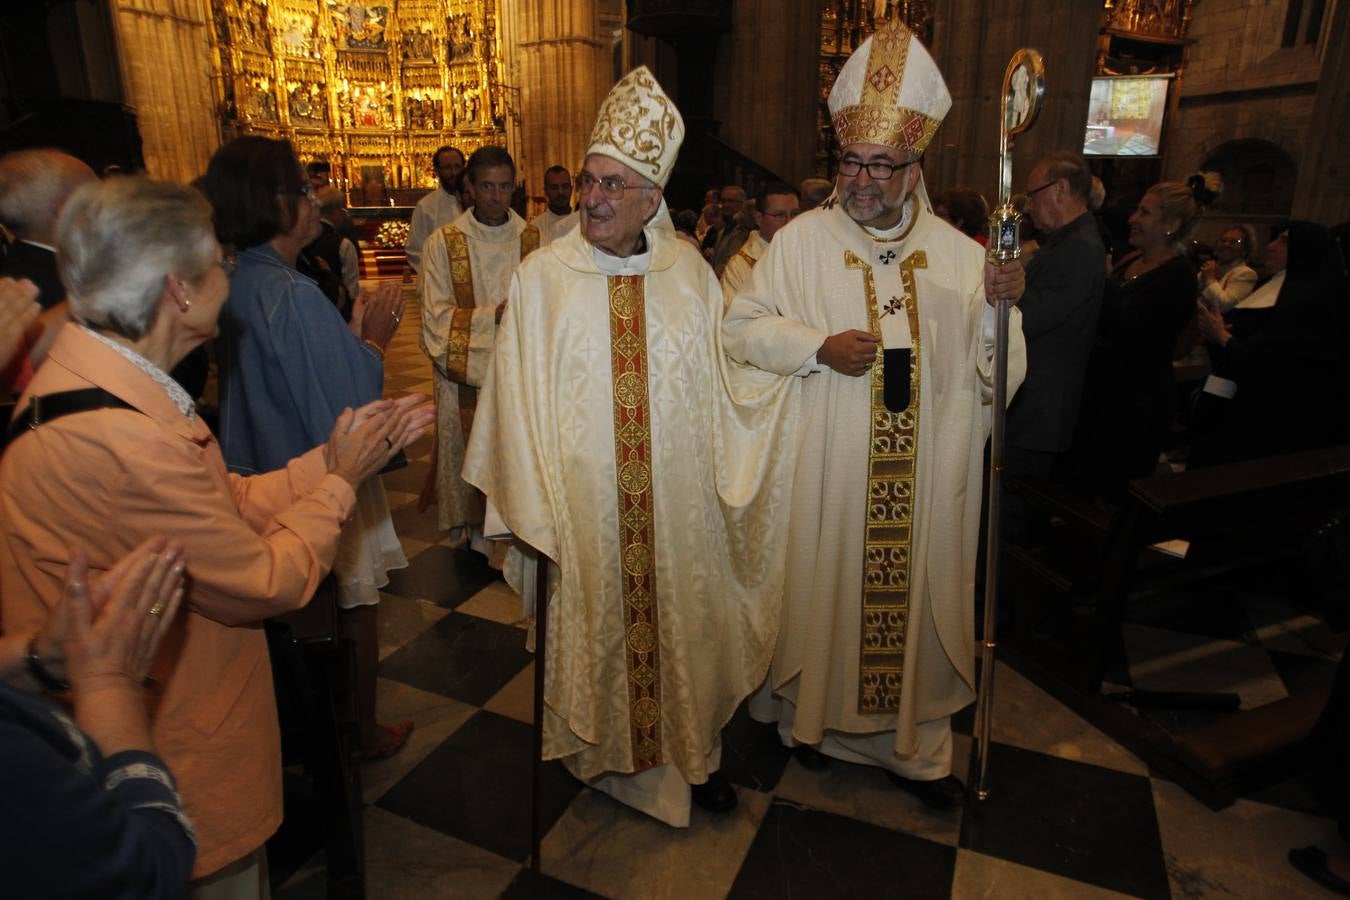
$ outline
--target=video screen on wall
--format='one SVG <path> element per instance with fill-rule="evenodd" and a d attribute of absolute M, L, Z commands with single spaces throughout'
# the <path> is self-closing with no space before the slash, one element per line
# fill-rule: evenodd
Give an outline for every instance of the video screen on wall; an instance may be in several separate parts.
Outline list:
<path fill-rule="evenodd" d="M 1169 76 L 1094 77 L 1091 89 L 1088 119 L 1084 141 L 1084 156 L 1146 157 L 1159 155 L 1160 142 L 1166 106 Z"/>

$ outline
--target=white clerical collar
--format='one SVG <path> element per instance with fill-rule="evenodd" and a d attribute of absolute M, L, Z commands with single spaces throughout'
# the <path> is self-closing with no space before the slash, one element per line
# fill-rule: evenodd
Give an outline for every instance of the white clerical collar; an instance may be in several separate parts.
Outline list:
<path fill-rule="evenodd" d="M 1286 277 L 1286 270 L 1282 269 L 1273 275 L 1271 279 L 1256 289 L 1249 295 L 1237 304 L 1237 309 L 1258 309 L 1269 308 L 1275 305 Z"/>
<path fill-rule="evenodd" d="M 643 252 L 627 257 L 619 257 L 611 255 L 592 245 L 593 258 L 598 269 L 607 276 L 638 275 L 646 275 L 650 268 L 652 257 L 652 243 L 648 239 L 646 248 Z"/>
<path fill-rule="evenodd" d="M 512 219 L 509 211 L 504 222 L 498 225 L 492 225 L 482 222 L 471 209 L 469 213 L 471 219 L 475 226 L 489 233 L 500 233 L 509 229 L 512 224 Z"/>
<path fill-rule="evenodd" d="M 875 240 L 886 242 L 901 240 L 910 226 L 913 219 L 915 204 L 907 201 L 904 205 L 901 220 L 894 226 L 888 229 L 879 229 L 863 226 L 864 230 Z"/>

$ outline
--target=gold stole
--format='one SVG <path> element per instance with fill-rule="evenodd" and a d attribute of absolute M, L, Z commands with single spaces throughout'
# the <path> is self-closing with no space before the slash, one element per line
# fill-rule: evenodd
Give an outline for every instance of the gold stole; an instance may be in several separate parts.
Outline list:
<path fill-rule="evenodd" d="M 903 302 L 911 337 L 909 406 L 899 414 L 889 411 L 884 404 L 884 357 L 881 343 L 871 370 L 871 424 L 862 589 L 862 634 L 859 661 L 859 714 L 894 713 L 899 710 L 909 603 L 914 489 L 920 396 L 921 347 L 914 268 L 926 268 L 926 254 L 921 250 L 910 254 L 899 266 L 906 297 Z M 872 267 L 853 253 L 845 251 L 845 266 L 862 271 L 869 330 L 880 341 L 881 335 Z"/>
<path fill-rule="evenodd" d="M 611 360 L 623 610 L 631 744 L 634 773 L 661 764 L 659 631 L 655 575 L 650 416 L 643 276 L 609 276 L 607 280 L 610 306 Z"/>
<path fill-rule="evenodd" d="M 459 409 L 462 431 L 467 440 L 476 407 L 478 388 L 467 385 L 468 356 L 472 315 L 475 304 L 475 298 L 467 235 L 458 227 L 452 224 L 441 229 L 448 256 L 452 291 L 456 306 L 452 314 L 446 353 L 446 369 L 450 379 L 458 384 Z M 540 240 L 539 230 L 534 225 L 527 225 L 520 235 L 520 260 L 538 248 Z"/>

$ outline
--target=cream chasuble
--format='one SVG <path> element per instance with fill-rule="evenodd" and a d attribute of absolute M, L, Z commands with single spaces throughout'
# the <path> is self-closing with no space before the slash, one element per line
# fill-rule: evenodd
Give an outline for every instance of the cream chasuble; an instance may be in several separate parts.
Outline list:
<path fill-rule="evenodd" d="M 563 215 L 559 215 L 546 208 L 545 211 L 529 221 L 531 225 L 538 229 L 540 236 L 540 246 L 545 246 L 579 225 L 579 212 L 575 211 Z"/>
<path fill-rule="evenodd" d="M 729 306 L 733 298 L 746 284 L 755 265 L 767 249 L 769 243 L 764 241 L 758 230 L 753 230 L 745 243 L 728 261 L 721 277 L 721 284 L 725 305 Z"/>
<path fill-rule="evenodd" d="M 421 256 L 426 239 L 437 232 L 445 225 L 452 223 L 464 212 L 458 198 L 438 186 L 422 198 L 415 207 L 411 220 L 405 251 L 410 266 L 416 272 L 421 272 Z"/>
<path fill-rule="evenodd" d="M 790 454 L 763 461 L 742 453 L 770 418 L 791 417 L 768 392 L 762 409 L 732 409 L 722 381 L 718 325 L 723 312 L 720 286 L 698 252 L 657 226 L 645 230 L 652 261 L 644 274 L 606 276 L 577 228 L 525 261 L 517 270 L 466 457 L 464 478 L 484 491 L 513 535 L 551 560 L 544 750 L 586 781 L 604 773 L 637 773 L 668 764 L 688 783 L 703 783 L 718 734 L 739 703 L 763 680 L 776 638 L 785 544 L 782 513 Z M 524 593 L 518 554 L 505 570 L 511 585 Z M 753 372 L 761 386 L 788 380 Z"/>
<path fill-rule="evenodd" d="M 477 396 L 491 358 L 496 336 L 495 307 L 506 297 L 511 275 L 518 262 L 539 246 L 539 232 L 510 210 L 507 222 L 497 227 L 481 224 L 470 210 L 430 236 L 424 244 L 418 285 L 422 320 L 421 347 L 433 362 L 437 412 L 437 459 L 436 490 L 439 529 L 447 530 L 468 524 L 482 524 L 482 499 L 459 477 L 466 437 L 471 428 Z"/>
<path fill-rule="evenodd" d="M 875 239 L 835 207 L 807 212 L 777 234 L 728 310 L 723 329 L 727 356 L 774 373 L 805 375 L 778 389 L 801 418 L 795 434 L 786 426 L 766 439 L 761 456 L 795 445 L 800 454 L 792 486 L 785 608 L 770 681 L 775 692 L 795 704 L 794 738 L 815 745 L 830 731 L 856 735 L 895 731 L 894 750 L 902 758 L 919 752 L 918 724 L 946 717 L 974 699 L 973 598 L 983 461 L 992 389 L 992 314 L 983 298 L 983 249 L 929 212 L 912 199 L 905 228 L 891 240 Z M 892 357 L 895 396 L 889 395 L 883 351 L 867 376 L 848 377 L 813 363 L 825 337 L 852 329 L 878 334 Z M 1013 311 L 1009 353 L 1009 398 L 1020 384 L 1026 367 L 1019 312 Z M 745 400 L 744 368 L 731 367 L 733 395 Z"/>

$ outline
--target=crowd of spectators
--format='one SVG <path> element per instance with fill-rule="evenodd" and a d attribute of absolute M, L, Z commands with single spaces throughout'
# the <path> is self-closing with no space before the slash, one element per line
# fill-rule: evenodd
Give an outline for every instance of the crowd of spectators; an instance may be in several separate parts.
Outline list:
<path fill-rule="evenodd" d="M 41 204 L 54 211 L 55 225 L 41 234 L 56 268 L 67 318 L 40 359 L 31 340 L 40 294 L 32 281 L 0 278 L 0 363 L 19 355 L 32 375 L 17 397 L 0 467 L 0 675 L 17 688 L 0 691 L 0 743 L 6 756 L 4 837 L 12 867 L 6 883 L 20 896 L 267 896 L 263 847 L 282 819 L 280 734 L 263 620 L 306 606 L 330 571 L 366 676 L 358 754 L 381 755 L 403 740 L 410 725 L 382 728 L 373 721 L 374 603 L 387 569 L 404 563 L 376 474 L 429 425 L 432 413 L 419 396 L 384 401 L 382 355 L 403 311 L 397 285 L 356 296 L 348 320 L 295 265 L 320 232 L 320 204 L 289 143 L 247 136 L 221 147 L 195 187 L 137 177 L 73 178 L 58 182 Z M 213 338 L 221 375 L 219 425 L 210 428 L 196 395 L 171 375 L 179 364 Z M 12 185 L 34 153 L 72 173 L 78 162 L 53 151 L 23 151 L 0 160 L 0 184 Z"/>
<path fill-rule="evenodd" d="M 383 356 L 404 312 L 398 284 L 361 289 L 346 206 L 321 169 L 304 172 L 289 143 L 250 135 L 223 145 L 193 188 L 122 176 L 99 180 L 83 163 L 57 151 L 22 151 L 0 159 L 0 219 L 13 237 L 0 269 L 0 388 L 13 399 L 0 476 L 0 744 L 6 755 L 11 816 L 51 826 L 5 830 L 23 865 L 12 877 L 33 895 L 169 896 L 223 886 L 262 890 L 267 870 L 260 848 L 281 819 L 280 741 L 262 621 L 303 607 L 327 584 L 354 652 L 359 759 L 388 755 L 405 742 L 412 723 L 379 724 L 375 711 L 376 605 L 390 570 L 406 565 L 377 473 L 431 423 L 419 396 L 384 401 Z M 1028 376 L 1009 413 L 1009 472 L 1054 481 L 1096 503 L 1118 502 L 1129 480 L 1181 465 L 1194 468 L 1350 442 L 1350 363 L 1343 340 L 1350 312 L 1346 260 L 1350 228 L 1295 221 L 1271 229 L 1263 245 L 1252 223 L 1227 223 L 1210 248 L 1191 239 L 1216 193 L 1204 179 L 1153 184 L 1126 214 L 1080 156 L 1057 152 L 1036 163 L 1015 203 L 1022 212 L 1027 289 L 1021 304 Z M 700 209 L 672 210 L 672 225 L 735 290 L 775 232 L 831 200 L 833 182 L 812 176 L 798 185 L 766 184 L 752 200 L 738 183 L 708 188 Z M 933 211 L 974 241 L 984 244 L 990 205 L 977 191 L 957 186 L 933 193 Z M 218 421 L 202 404 L 208 343 L 219 368 Z M 60 852 L 79 852 L 87 864 L 75 869 L 52 864 Z M 467 209 L 474 195 L 461 173 L 451 181 Z"/>

